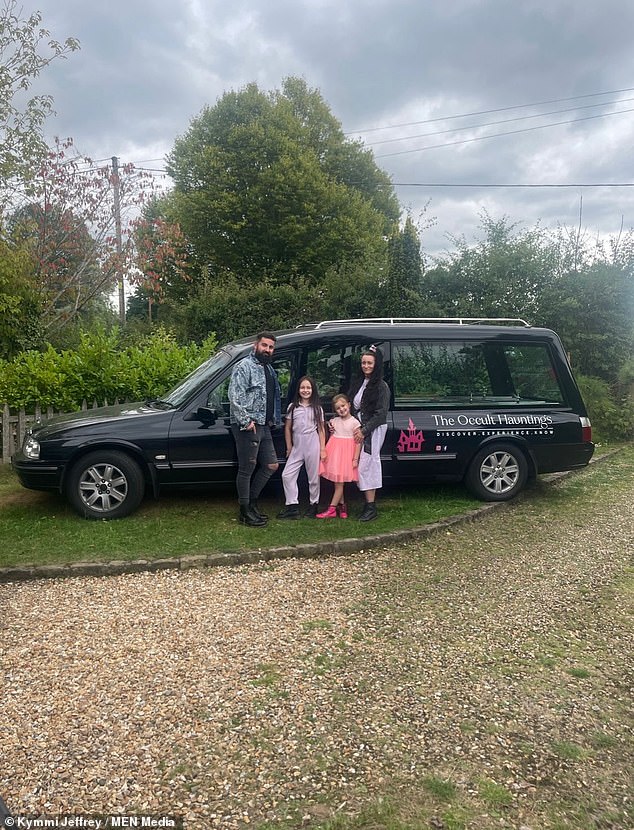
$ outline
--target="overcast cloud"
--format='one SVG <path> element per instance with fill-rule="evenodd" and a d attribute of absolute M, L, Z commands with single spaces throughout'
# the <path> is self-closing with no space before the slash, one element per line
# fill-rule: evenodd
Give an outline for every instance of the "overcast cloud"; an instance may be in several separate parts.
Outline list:
<path fill-rule="evenodd" d="M 81 50 L 44 72 L 36 90 L 53 94 L 57 116 L 48 122 L 48 136 L 73 137 L 80 152 L 99 160 L 116 154 L 122 163 L 133 162 L 159 170 L 173 143 L 205 105 L 213 105 L 224 92 L 254 81 L 264 90 L 278 89 L 285 76 L 298 75 L 319 90 L 346 132 L 364 140 L 393 181 L 401 204 L 417 218 L 423 209 L 436 222 L 422 237 L 426 254 L 453 248 L 449 235 L 475 240 L 483 209 L 494 218 L 506 216 L 525 227 L 577 226 L 582 203 L 582 225 L 590 236 L 612 234 L 634 226 L 634 187 L 520 188 L 482 187 L 505 184 L 622 184 L 634 182 L 631 157 L 634 144 L 634 4 L 627 0 L 581 3 L 568 0 L 267 0 L 113 0 L 108 5 L 76 0 L 24 0 L 24 13 L 41 10 L 44 25 L 58 41 L 70 36 L 80 39 Z"/>

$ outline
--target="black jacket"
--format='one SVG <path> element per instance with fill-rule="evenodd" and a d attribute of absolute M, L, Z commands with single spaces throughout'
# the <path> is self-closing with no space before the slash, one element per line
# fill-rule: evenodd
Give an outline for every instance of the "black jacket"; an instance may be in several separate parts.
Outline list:
<path fill-rule="evenodd" d="M 353 403 L 353 414 L 361 421 L 363 435 L 367 437 L 379 426 L 387 423 L 387 417 L 390 401 L 390 389 L 385 381 L 381 380 L 377 385 L 368 385 L 364 391 L 359 410 L 355 410 Z M 364 377 L 353 380 L 348 397 L 353 401 L 363 383 Z"/>

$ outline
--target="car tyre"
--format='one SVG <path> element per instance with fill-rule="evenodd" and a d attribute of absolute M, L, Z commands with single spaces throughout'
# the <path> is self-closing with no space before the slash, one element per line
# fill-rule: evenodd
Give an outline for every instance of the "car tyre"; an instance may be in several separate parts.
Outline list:
<path fill-rule="evenodd" d="M 102 450 L 89 453 L 76 462 L 69 473 L 66 487 L 68 500 L 77 513 L 89 519 L 117 519 L 125 517 L 137 509 L 143 498 L 145 489 L 145 483 L 142 471 L 138 463 L 131 457 L 125 453 L 113 450 Z"/>
<path fill-rule="evenodd" d="M 510 444 L 495 443 L 480 450 L 474 457 L 467 471 L 465 482 L 471 491 L 479 498 L 486 501 L 505 501 L 514 498 L 525 486 L 528 475 L 528 464 L 523 452 L 516 445 Z"/>

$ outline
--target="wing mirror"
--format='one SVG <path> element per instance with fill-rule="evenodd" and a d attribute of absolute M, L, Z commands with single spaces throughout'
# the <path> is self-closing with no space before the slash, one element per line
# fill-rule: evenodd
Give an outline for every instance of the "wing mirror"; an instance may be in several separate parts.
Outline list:
<path fill-rule="evenodd" d="M 194 412 L 188 413 L 184 420 L 193 421 L 199 421 L 206 425 L 211 425 L 215 423 L 218 417 L 217 411 L 215 408 L 204 407 L 200 407 Z"/>

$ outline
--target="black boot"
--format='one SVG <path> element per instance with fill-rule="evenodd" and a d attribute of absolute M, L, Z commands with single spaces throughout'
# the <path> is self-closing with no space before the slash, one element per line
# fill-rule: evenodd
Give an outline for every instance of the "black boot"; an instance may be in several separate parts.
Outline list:
<path fill-rule="evenodd" d="M 260 511 L 256 500 L 251 500 L 249 503 L 249 507 L 257 517 L 264 520 L 268 520 L 268 515 L 263 513 Z"/>
<path fill-rule="evenodd" d="M 250 505 L 240 505 L 239 522 L 242 524 L 252 527 L 262 527 L 266 525 L 268 521 L 255 513 Z"/>
<path fill-rule="evenodd" d="M 306 510 L 304 514 L 305 518 L 313 519 L 316 517 L 318 510 L 318 504 L 310 504 Z"/>
<path fill-rule="evenodd" d="M 286 505 L 284 509 L 277 514 L 277 518 L 282 519 L 299 519 L 300 517 L 299 507 L 298 504 L 289 504 L 291 505 Z"/>
<path fill-rule="evenodd" d="M 373 520 L 377 518 L 377 511 L 376 506 L 374 502 L 367 502 L 362 513 L 359 518 L 359 521 L 367 522 Z"/>

